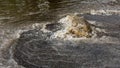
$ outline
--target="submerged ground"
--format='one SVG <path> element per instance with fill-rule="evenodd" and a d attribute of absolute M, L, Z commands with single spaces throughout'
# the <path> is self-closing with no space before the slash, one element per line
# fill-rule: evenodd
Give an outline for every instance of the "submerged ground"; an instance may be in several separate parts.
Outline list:
<path fill-rule="evenodd" d="M 37 1 L 31 0 L 25 0 L 21 1 L 15 0 L 8 1 L 10 0 L 3 0 L 5 1 L 0 1 L 0 68 L 25 68 L 23 67 L 30 68 L 81 68 L 119 68 L 120 66 L 120 1 L 118 0 L 100 0 L 102 1 L 96 0 L 80 0 L 82 1 L 76 0 L 67 0 L 55 1 L 55 2 L 51 0 L 47 1 L 43 0 L 35 0 Z M 77 13 L 85 17 L 85 19 L 92 23 L 94 23 L 98 29 L 98 30 L 103 31 L 103 33 L 99 33 L 97 37 L 86 39 L 77 39 L 64 41 L 62 40 L 58 40 L 54 39 L 52 40 L 48 39 L 48 40 L 43 39 L 50 36 L 50 35 L 43 34 L 40 30 L 42 26 L 46 23 L 56 23 L 62 18 L 66 15 L 72 13 L 70 14 Z M 44 37 L 40 37 L 44 35 Z"/>

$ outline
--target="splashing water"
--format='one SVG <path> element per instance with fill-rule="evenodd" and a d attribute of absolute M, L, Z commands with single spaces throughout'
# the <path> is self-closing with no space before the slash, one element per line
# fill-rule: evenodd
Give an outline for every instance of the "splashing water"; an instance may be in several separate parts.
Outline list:
<path fill-rule="evenodd" d="M 74 14 L 70 15 L 68 15 L 65 17 L 59 20 L 58 23 L 61 23 L 63 27 L 62 28 L 62 29 L 55 32 L 51 37 L 52 38 L 57 38 L 66 39 L 81 38 L 86 38 L 91 36 L 91 37 L 95 35 L 97 33 L 94 33 L 98 31 L 98 30 L 97 31 L 94 26 L 93 28 L 93 24 L 88 23 L 88 21 L 87 21 L 82 17 L 80 17 Z M 98 28 L 100 33 L 101 31 L 98 27 L 97 30 Z"/>

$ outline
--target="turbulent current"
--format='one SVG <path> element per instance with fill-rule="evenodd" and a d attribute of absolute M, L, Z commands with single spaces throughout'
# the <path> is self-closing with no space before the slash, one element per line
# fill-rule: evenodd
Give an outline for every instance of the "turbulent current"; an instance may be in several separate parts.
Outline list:
<path fill-rule="evenodd" d="M 100 0 L 102 1 L 96 0 L 54 0 L 56 1 L 50 0 L 22 0 L 24 1 L 13 0 L 9 1 L 5 0 L 6 1 L 0 1 L 0 68 L 120 68 L 120 9 L 120 1 L 118 0 Z M 92 33 L 91 37 L 81 37 L 81 33 L 79 37 L 73 36 L 71 35 L 76 35 L 76 33 L 65 37 L 65 34 L 67 34 L 66 27 L 71 24 L 69 23 L 71 19 L 72 18 L 70 18 L 66 20 L 66 16 L 74 13 L 78 15 L 78 17 L 84 17 L 84 18 L 87 22 L 91 24 Z M 64 23 L 65 21 L 66 25 L 62 23 Z"/>

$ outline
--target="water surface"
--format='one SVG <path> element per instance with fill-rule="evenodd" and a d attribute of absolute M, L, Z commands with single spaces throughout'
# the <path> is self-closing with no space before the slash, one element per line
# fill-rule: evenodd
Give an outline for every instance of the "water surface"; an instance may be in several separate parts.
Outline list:
<path fill-rule="evenodd" d="M 104 48 L 102 49 L 107 49 L 111 51 L 110 53 L 113 52 L 115 52 L 115 56 L 118 57 L 119 55 L 119 48 L 120 42 L 119 44 L 120 38 L 120 19 L 120 4 L 119 0 L 113 1 L 115 0 L 100 0 L 102 1 L 96 0 L 54 0 L 56 1 L 50 0 L 21 0 L 23 1 L 17 0 L 0 0 L 0 67 L 3 68 L 24 68 L 24 67 L 17 64 L 17 62 L 15 62 L 12 56 L 13 53 L 11 51 L 11 46 L 19 37 L 22 32 L 34 29 L 40 29 L 43 24 L 47 23 L 56 22 L 61 18 L 70 13 L 78 13 L 85 17 L 88 20 L 94 22 L 96 22 L 99 27 L 100 28 L 105 30 L 109 33 L 105 35 L 103 35 L 99 38 L 91 39 L 86 43 L 90 43 L 92 42 L 91 47 L 95 51 L 89 51 L 92 53 L 97 54 L 94 49 L 94 47 L 92 47 L 93 43 L 94 45 L 98 45 L 95 43 L 100 43 L 100 45 L 108 45 Z M 108 68 L 110 64 L 114 64 L 119 61 L 115 60 L 115 58 L 114 59 L 114 63 L 108 63 Z M 114 47 L 112 50 L 108 49 L 112 47 Z M 118 49 L 115 49 L 117 48 L 113 46 L 116 45 Z M 87 44 L 86 45 L 84 44 L 86 47 L 87 49 Z M 110 45 L 111 45 L 111 47 L 107 46 Z M 119 60 L 119 58 L 116 58 L 117 59 Z M 103 47 L 101 46 L 100 47 L 101 48 Z M 100 51 L 102 50 L 100 48 Z M 87 54 L 86 51 L 85 53 Z M 95 47 L 97 48 L 97 46 Z M 80 48 L 82 48 L 81 46 Z M 79 49 L 79 46 L 78 47 Z M 84 49 L 84 46 L 83 47 Z M 98 47 L 99 48 L 99 45 Z"/>

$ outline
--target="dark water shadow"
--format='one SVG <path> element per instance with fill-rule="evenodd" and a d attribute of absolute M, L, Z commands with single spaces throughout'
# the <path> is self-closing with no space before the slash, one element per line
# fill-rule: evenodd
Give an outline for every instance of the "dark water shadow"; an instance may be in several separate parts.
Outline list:
<path fill-rule="evenodd" d="M 96 21 L 96 28 L 104 29 L 106 32 L 107 33 L 99 33 L 97 34 L 102 36 L 103 36 L 103 35 L 112 37 L 120 39 L 120 30 L 119 32 L 120 28 L 120 16 L 118 15 L 108 15 L 110 16 L 102 15 L 89 15 L 85 14 L 87 15 L 82 15 L 88 20 Z M 99 26 L 99 24 L 100 24 L 100 25 Z"/>

